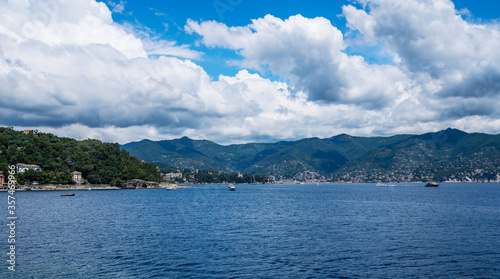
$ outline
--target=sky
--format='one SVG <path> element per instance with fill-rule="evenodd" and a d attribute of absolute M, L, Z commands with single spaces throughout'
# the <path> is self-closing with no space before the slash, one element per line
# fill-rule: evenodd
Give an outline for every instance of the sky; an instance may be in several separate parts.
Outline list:
<path fill-rule="evenodd" d="M 222 144 L 292 140 L 310 137 L 326 138 L 343 133 L 358 136 L 383 136 L 432 132 L 452 127 L 469 132 L 500 133 L 500 3 L 495 0 L 406 0 L 253 1 L 245 0 L 184 1 L 88 0 L 0 0 L 0 125 L 23 129 L 32 129 L 78 139 L 95 138 L 103 141 L 125 143 L 145 139 L 160 140 L 184 137 L 206 139 Z"/>

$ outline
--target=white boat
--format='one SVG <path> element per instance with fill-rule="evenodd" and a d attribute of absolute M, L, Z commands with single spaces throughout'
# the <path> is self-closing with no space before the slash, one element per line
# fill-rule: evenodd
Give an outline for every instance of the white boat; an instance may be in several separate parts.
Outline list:
<path fill-rule="evenodd" d="M 236 189 L 234 185 L 235 184 L 229 184 L 228 186 L 228 190 L 231 191 L 235 191 Z"/>
<path fill-rule="evenodd" d="M 164 185 L 165 189 L 171 191 L 173 191 L 178 189 L 178 185 L 176 184 L 168 184 Z"/>
<path fill-rule="evenodd" d="M 383 183 L 379 182 L 375 185 L 378 186 L 387 186 Z"/>

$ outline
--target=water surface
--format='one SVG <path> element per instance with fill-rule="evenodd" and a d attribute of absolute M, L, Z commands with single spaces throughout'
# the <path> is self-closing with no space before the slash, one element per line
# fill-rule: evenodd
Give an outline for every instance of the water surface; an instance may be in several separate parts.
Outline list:
<path fill-rule="evenodd" d="M 197 186 L 176 191 L 155 190 L 129 190 L 75 191 L 75 197 L 61 197 L 59 191 L 29 192 L 17 192 L 17 272 L 8 271 L 6 261 L 8 228 L 0 229 L 0 248 L 5 259 L 0 266 L 0 278 L 403 278 L 500 278 L 500 184 L 443 184 L 436 188 L 426 188 L 421 184 L 399 184 L 393 187 L 384 187 L 371 184 L 308 184 L 302 185 L 238 185 L 235 192 L 227 191 L 224 185 Z M 0 193 L 2 215 L 7 224 L 7 193 Z"/>

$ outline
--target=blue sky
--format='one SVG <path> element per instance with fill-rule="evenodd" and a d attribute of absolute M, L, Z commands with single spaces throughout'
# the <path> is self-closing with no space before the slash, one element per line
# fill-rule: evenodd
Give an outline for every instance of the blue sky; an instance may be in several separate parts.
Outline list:
<path fill-rule="evenodd" d="M 343 133 L 360 136 L 384 136 L 405 133 L 424 133 L 453 127 L 469 132 L 500 133 L 500 21 L 500 2 L 491 0 L 450 0 L 266 1 L 254 0 L 176 1 L 96 0 L 12 1 L 0 0 L 0 86 L 0 125 L 36 129 L 78 139 L 95 138 L 105 141 L 125 143 L 146 138 L 157 140 L 186 136 L 225 144 L 256 141 L 261 142 L 317 137 L 324 138 Z"/>
<path fill-rule="evenodd" d="M 323 17 L 327 18 L 340 28 L 346 29 L 345 21 L 341 15 L 341 6 L 351 1 L 316 1 L 312 2 L 298 1 L 256 1 L 242 0 L 196 1 L 191 0 L 185 1 L 102 1 L 112 9 L 121 3 L 124 8 L 123 12 L 115 12 L 112 17 L 119 23 L 147 27 L 156 35 L 164 39 L 175 41 L 179 44 L 195 45 L 200 36 L 186 34 L 184 27 L 188 19 L 200 21 L 208 21 L 212 20 L 225 23 L 229 26 L 244 26 L 250 24 L 252 19 L 261 18 L 268 14 L 284 19 L 290 16 L 300 14 L 306 17 Z M 239 71 L 239 67 L 228 65 L 227 60 L 232 60 L 240 58 L 234 51 L 210 48 L 201 45 L 191 47 L 204 53 L 203 57 L 196 61 L 216 80 L 220 74 L 233 75 Z M 274 79 L 280 79 L 267 72 L 267 77 Z"/>

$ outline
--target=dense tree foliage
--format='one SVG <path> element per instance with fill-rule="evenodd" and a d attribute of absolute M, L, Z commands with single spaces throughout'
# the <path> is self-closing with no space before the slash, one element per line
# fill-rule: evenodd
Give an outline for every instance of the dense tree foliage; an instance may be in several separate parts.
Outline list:
<path fill-rule="evenodd" d="M 129 155 L 128 151 L 120 149 L 119 143 L 104 143 L 98 140 L 89 140 L 78 141 L 74 139 L 58 137 L 52 134 L 35 132 L 27 134 L 8 128 L 0 127 L 0 171 L 7 172 L 8 166 L 19 163 L 34 164 L 38 165 L 42 168 L 43 172 L 28 171 L 18 175 L 18 180 L 21 184 L 36 181 L 43 183 L 72 183 L 71 171 L 82 171 L 82 177 L 91 184 L 117 184 L 130 179 L 141 179 L 160 182 L 161 175 L 154 164 L 143 162 L 137 158 Z"/>

